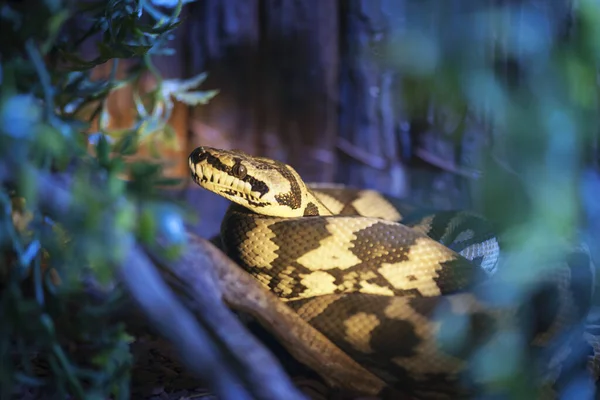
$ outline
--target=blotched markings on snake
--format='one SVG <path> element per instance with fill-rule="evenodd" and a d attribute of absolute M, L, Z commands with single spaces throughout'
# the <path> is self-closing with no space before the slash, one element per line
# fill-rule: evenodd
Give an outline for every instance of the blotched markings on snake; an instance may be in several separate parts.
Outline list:
<path fill-rule="evenodd" d="M 500 251 L 497 239 L 483 219 L 473 213 L 448 211 L 406 218 L 397 207 L 372 190 L 357 190 L 338 185 L 329 187 L 322 184 L 306 185 L 292 167 L 277 161 L 240 152 L 201 147 L 191 153 L 188 160 L 192 177 L 197 184 L 233 202 L 222 221 L 221 236 L 224 249 L 231 258 L 340 348 L 391 385 L 419 398 L 456 398 L 463 394 L 460 378 L 468 358 L 477 346 L 496 337 L 498 330 L 520 320 L 523 316 L 514 310 L 488 306 L 485 299 L 470 291 L 495 274 Z M 542 320 L 538 318 L 531 339 L 531 345 L 545 347 L 563 329 L 585 317 L 593 290 L 591 261 L 587 253 L 576 253 L 582 258 L 570 263 L 560 263 L 545 279 L 545 288 L 532 303 L 556 303 Z M 464 340 L 451 342 L 452 333 L 461 334 Z"/>

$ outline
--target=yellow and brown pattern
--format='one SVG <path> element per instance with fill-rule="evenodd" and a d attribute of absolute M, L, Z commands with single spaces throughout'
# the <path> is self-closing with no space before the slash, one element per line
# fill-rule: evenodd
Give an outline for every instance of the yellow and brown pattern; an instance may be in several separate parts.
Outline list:
<path fill-rule="evenodd" d="M 201 186 L 233 201 L 221 225 L 221 240 L 227 254 L 309 323 L 320 331 L 339 347 L 389 384 L 417 398 L 459 398 L 470 393 L 462 378 L 469 367 L 468 359 L 484 343 L 506 340 L 504 336 L 518 322 L 528 321 L 529 346 L 548 352 L 546 369 L 538 372 L 551 384 L 567 363 L 568 354 L 575 349 L 565 337 L 580 344 L 584 334 L 573 327 L 586 318 L 594 291 L 594 266 L 587 252 L 575 251 L 572 259 L 557 263 L 542 280 L 532 283 L 526 307 L 516 309 L 488 298 L 491 286 L 509 285 L 506 280 L 495 279 L 500 251 L 498 241 L 488 222 L 475 214 L 459 211 L 447 211 L 410 216 L 375 191 L 348 188 L 342 185 L 314 184 L 306 185 L 295 170 L 284 163 L 239 152 L 200 147 L 190 153 L 189 164 L 193 179 Z M 585 340 L 598 352 L 598 335 L 586 333 Z M 589 360 L 590 368 L 597 372 L 598 357 L 594 353 Z"/>

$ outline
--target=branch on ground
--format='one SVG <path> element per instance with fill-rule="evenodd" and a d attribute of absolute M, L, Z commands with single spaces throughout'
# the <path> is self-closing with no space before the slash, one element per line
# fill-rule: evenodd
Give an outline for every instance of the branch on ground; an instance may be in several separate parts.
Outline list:
<path fill-rule="evenodd" d="M 135 304 L 159 334 L 170 342 L 185 365 L 222 399 L 305 399 L 286 374 L 276 358 L 256 339 L 232 312 L 230 308 L 250 314 L 279 340 L 293 357 L 319 374 L 330 386 L 348 393 L 364 395 L 377 395 L 385 386 L 384 382 L 363 368 L 300 317 L 208 241 L 188 233 L 188 246 L 176 261 L 166 261 L 151 249 L 142 247 L 132 238 L 123 264 L 118 269 L 118 278 Z M 68 186 L 68 179 L 52 175 L 43 175 L 38 179 L 40 208 L 52 216 L 68 213 L 72 199 Z M 0 165 L 0 183 L 11 183 L 13 177 L 6 165 Z"/>

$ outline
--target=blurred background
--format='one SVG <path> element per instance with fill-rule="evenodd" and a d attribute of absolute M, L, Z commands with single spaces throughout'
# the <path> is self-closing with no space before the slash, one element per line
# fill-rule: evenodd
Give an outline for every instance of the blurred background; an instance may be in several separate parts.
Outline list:
<path fill-rule="evenodd" d="M 176 53 L 152 58 L 164 79 L 182 79 L 206 73 L 203 89 L 219 91 L 205 104 L 193 108 L 176 100 L 170 121 L 176 133 L 178 149 L 160 148 L 169 176 L 188 179 L 187 154 L 198 145 L 241 149 L 249 153 L 276 158 L 294 166 L 306 181 L 335 182 L 375 189 L 437 208 L 473 208 L 507 225 L 531 215 L 531 206 L 544 202 L 550 215 L 539 217 L 570 228 L 580 221 L 583 193 L 593 193 L 598 158 L 597 107 L 597 62 L 600 40 L 596 23 L 597 7 L 593 1 L 433 1 L 207 0 L 185 4 L 172 46 Z M 189 199 L 202 209 L 197 229 L 203 236 L 215 233 L 226 204 L 222 199 L 190 185 Z M 127 88 L 114 92 L 109 99 L 110 127 L 129 126 L 136 111 Z M 107 76 L 111 62 L 97 69 Z M 121 62 L 119 71 L 127 69 L 127 63 Z"/>
<path fill-rule="evenodd" d="M 480 1 L 448 0 L 204 0 L 184 5 L 181 26 L 175 31 L 174 55 L 154 58 L 156 67 L 166 79 L 183 79 L 207 73 L 202 89 L 216 91 L 207 103 L 193 107 L 175 101 L 171 121 L 177 135 L 178 150 L 159 149 L 169 175 L 187 180 L 177 195 L 196 210 L 198 219 L 187 221 L 193 231 L 207 238 L 216 234 L 229 202 L 190 183 L 186 157 L 194 148 L 201 145 L 242 150 L 255 155 L 271 157 L 291 164 L 307 182 L 336 182 L 358 187 L 375 189 L 423 207 L 439 209 L 470 209 L 482 214 L 498 227 L 504 251 L 513 255 L 507 268 L 515 272 L 515 288 L 546 270 L 542 248 L 586 241 L 597 260 L 600 214 L 598 63 L 600 56 L 600 4 L 591 0 L 484 0 Z M 129 123 L 130 95 L 124 89 L 109 101 L 113 123 Z M 506 349 L 498 348 L 492 357 L 506 358 Z"/>
<path fill-rule="evenodd" d="M 594 0 L 310 0 L 90 1 L 39 1 L 33 7 L 17 1 L 0 3 L 0 15 L 6 34 L 0 35 L 0 160 L 0 179 L 12 182 L 26 199 L 49 173 L 69 171 L 71 159 L 87 160 L 76 176 L 78 207 L 62 221 L 75 240 L 71 250 L 63 251 L 37 226 L 32 236 L 18 236 L 11 224 L 2 225 L 1 244 L 14 253 L 23 270 L 40 258 L 40 246 L 64 255 L 53 261 L 77 271 L 85 262 L 112 265 L 121 238 L 133 233 L 141 240 L 169 225 L 176 214 L 148 189 L 154 172 L 131 162 L 151 159 L 162 167 L 165 177 L 178 180 L 165 193 L 189 212 L 177 220 L 205 239 L 217 234 L 228 201 L 191 183 L 186 157 L 199 145 L 238 150 L 290 163 L 307 182 L 334 182 L 376 190 L 426 208 L 475 210 L 495 224 L 507 262 L 504 266 L 514 287 L 489 294 L 508 302 L 520 302 L 519 288 L 548 271 L 549 250 L 586 243 L 594 260 L 600 259 L 600 152 L 598 67 L 600 59 L 600 3 Z M 484 380 L 500 381 L 512 390 L 523 383 L 522 371 L 533 365 L 515 357 L 518 347 L 511 341 L 486 350 L 490 368 L 479 370 Z M 27 314 L 49 312 L 37 291 L 23 295 L 19 284 L 3 294 L 4 317 L 10 314 L 15 333 L 29 332 Z M 566 383 L 566 398 L 581 398 L 591 387 L 579 374 Z M 134 224 L 127 218 L 133 214 L 116 200 L 127 191 L 129 206 L 149 206 Z M 94 162 L 77 152 L 81 137 Z M 133 184 L 125 190 L 116 179 L 128 174 Z M 4 187 L 0 201 L 7 207 L 12 187 Z M 97 217 L 112 206 L 116 211 L 108 218 Z M 26 298 L 32 308 L 11 306 Z M 0 337 L 3 348 L 8 348 L 7 335 Z M 594 313 L 587 322 L 598 328 Z M 98 377 L 98 387 L 109 385 Z M 0 368 L 0 380 L 9 375 Z M 34 207 L 33 216 L 45 215 Z"/>

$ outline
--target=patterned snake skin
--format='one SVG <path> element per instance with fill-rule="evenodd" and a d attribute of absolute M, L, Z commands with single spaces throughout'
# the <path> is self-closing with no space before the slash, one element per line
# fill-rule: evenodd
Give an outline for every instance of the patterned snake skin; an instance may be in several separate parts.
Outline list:
<path fill-rule="evenodd" d="M 587 317 L 593 293 L 594 270 L 588 253 L 576 249 L 567 260 L 560 259 L 542 278 L 532 283 L 523 307 L 517 309 L 497 304 L 486 294 L 508 283 L 495 280 L 500 251 L 498 242 L 487 222 L 474 214 L 450 211 L 406 217 L 402 206 L 394 205 L 377 192 L 329 185 L 306 185 L 291 166 L 269 159 L 251 156 L 242 152 L 199 147 L 188 156 L 191 175 L 197 184 L 232 201 L 222 223 L 221 238 L 225 250 L 230 257 L 341 349 L 390 385 L 416 398 L 457 398 L 467 396 L 486 381 L 464 380 L 464 373 L 474 368 L 469 359 L 485 344 L 503 340 L 515 326 L 526 326 L 528 346 L 514 348 L 514 352 L 537 351 L 548 366 L 540 369 L 537 374 L 551 386 L 544 387 L 552 398 L 552 384 L 565 369 L 574 342 L 583 341 L 582 321 Z M 595 336 L 587 333 L 587 346 L 598 346 Z M 594 369 L 595 358 L 589 356 L 588 369 Z"/>

